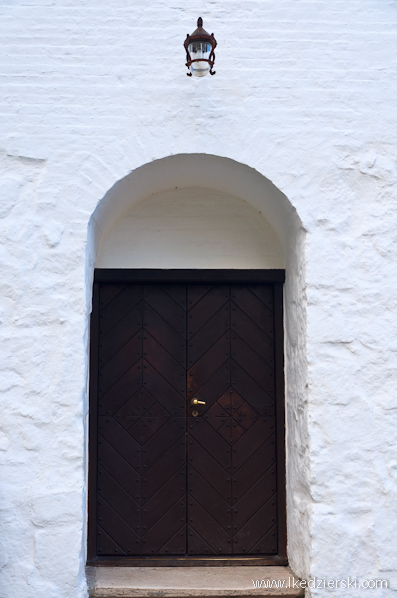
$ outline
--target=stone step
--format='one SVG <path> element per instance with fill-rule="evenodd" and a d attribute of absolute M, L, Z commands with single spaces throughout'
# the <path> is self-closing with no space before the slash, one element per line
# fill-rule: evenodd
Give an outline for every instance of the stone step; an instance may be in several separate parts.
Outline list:
<path fill-rule="evenodd" d="M 231 567 L 195 567 L 86 567 L 90 598 L 148 598 L 152 597 L 171 598 L 204 598 L 227 597 L 240 598 L 254 596 L 278 598 L 298 598 L 304 596 L 304 590 L 296 587 L 298 579 L 288 567 L 237 566 Z M 253 587 L 258 580 L 262 587 Z"/>

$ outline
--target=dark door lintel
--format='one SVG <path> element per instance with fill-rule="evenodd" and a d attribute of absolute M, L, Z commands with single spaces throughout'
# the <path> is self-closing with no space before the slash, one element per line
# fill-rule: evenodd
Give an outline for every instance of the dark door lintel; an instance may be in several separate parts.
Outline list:
<path fill-rule="evenodd" d="M 277 282 L 281 283 L 285 282 L 285 269 L 254 269 L 250 270 L 232 269 L 194 269 L 190 270 L 174 269 L 165 270 L 159 269 L 104 269 L 95 269 L 94 276 L 94 282 L 108 283 L 178 283 L 185 284 L 189 283 L 206 284 L 248 284 Z"/>

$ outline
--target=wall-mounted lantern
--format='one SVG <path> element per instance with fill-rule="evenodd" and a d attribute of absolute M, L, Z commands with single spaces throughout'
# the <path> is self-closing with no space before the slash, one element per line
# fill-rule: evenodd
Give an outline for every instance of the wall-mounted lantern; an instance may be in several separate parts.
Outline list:
<path fill-rule="evenodd" d="M 190 35 L 188 34 L 184 44 L 187 60 L 186 65 L 190 71 L 187 75 L 190 76 L 203 77 L 209 72 L 212 76 L 216 72 L 212 70 L 215 60 L 215 55 L 214 50 L 217 44 L 213 34 L 208 34 L 203 28 L 203 21 L 201 17 L 197 20 L 197 29 Z"/>

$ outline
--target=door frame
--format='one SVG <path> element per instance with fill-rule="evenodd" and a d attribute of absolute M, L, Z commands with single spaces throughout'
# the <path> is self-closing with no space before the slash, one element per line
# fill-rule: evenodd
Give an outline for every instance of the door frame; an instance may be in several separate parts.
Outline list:
<path fill-rule="evenodd" d="M 89 403 L 88 474 L 88 524 L 87 565 L 96 566 L 237 566 L 284 566 L 288 564 L 287 551 L 286 498 L 285 408 L 283 294 L 283 284 L 285 280 L 285 269 L 254 269 L 250 270 L 230 269 L 95 269 L 94 273 L 92 309 L 90 327 Z M 171 284 L 259 284 L 272 283 L 274 291 L 274 327 L 276 426 L 277 475 L 278 541 L 278 555 L 256 557 L 244 556 L 200 557 L 180 556 L 153 557 L 149 556 L 127 557 L 96 557 L 96 532 L 97 454 L 97 407 L 99 360 L 98 356 L 99 340 L 99 283 L 124 284 Z"/>

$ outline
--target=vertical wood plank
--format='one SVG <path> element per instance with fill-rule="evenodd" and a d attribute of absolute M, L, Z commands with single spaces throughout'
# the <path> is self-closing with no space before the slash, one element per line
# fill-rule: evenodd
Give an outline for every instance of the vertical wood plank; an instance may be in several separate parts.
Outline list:
<path fill-rule="evenodd" d="M 274 283 L 274 319 L 275 341 L 274 345 L 275 349 L 275 392 L 276 402 L 277 464 L 277 483 L 278 497 L 277 501 L 278 511 L 278 555 L 283 558 L 287 556 L 287 533 L 286 510 L 286 460 L 285 437 L 285 400 L 284 359 L 284 332 L 283 299 L 283 283 Z"/>
<path fill-rule="evenodd" d="M 89 450 L 88 483 L 88 540 L 87 555 L 89 559 L 95 558 L 97 553 L 96 549 L 97 493 L 97 444 L 98 440 L 97 421 L 98 395 L 98 375 L 99 353 L 99 302 L 100 300 L 99 283 L 94 283 L 93 290 L 92 311 L 90 321 L 90 353 L 89 376 L 89 436 L 88 440 Z"/>

